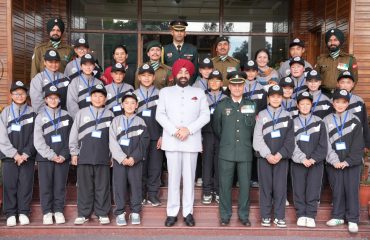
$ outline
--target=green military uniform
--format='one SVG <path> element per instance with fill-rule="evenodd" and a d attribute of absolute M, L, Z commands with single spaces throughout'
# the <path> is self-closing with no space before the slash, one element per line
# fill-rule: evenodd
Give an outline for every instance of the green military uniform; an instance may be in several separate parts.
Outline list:
<path fill-rule="evenodd" d="M 158 89 L 160 89 L 168 86 L 172 86 L 174 81 L 173 82 L 172 73 L 172 68 L 162 63 L 160 63 L 157 70 L 155 70 L 155 75 L 154 86 Z M 140 85 L 138 79 L 138 74 L 136 71 L 135 82 L 135 88 L 137 89 L 139 86 Z M 149 65 L 150 65 L 150 62 L 145 63 Z"/>
<path fill-rule="evenodd" d="M 44 69 L 44 55 L 46 51 L 53 48 L 51 41 L 47 41 L 49 42 L 42 43 L 35 47 L 33 57 L 32 55 L 31 75 L 31 79 L 38 73 L 43 71 Z M 60 43 L 58 47 L 59 48 L 54 49 L 58 52 L 61 59 L 60 65 L 59 72 L 64 72 L 66 66 L 71 59 L 74 51 L 72 47 L 66 44 Z"/>
<path fill-rule="evenodd" d="M 229 56 L 228 55 L 224 61 L 222 61 L 220 56 L 215 56 L 217 57 L 212 58 L 213 64 L 215 69 L 219 70 L 222 74 L 223 78 L 223 86 L 227 86 L 228 84 L 227 75 L 229 72 L 238 71 L 240 70 L 240 62 L 239 60 Z"/>
<path fill-rule="evenodd" d="M 347 70 L 351 71 L 354 76 L 355 83 L 358 79 L 358 70 L 356 58 L 353 55 L 340 51 L 339 56 L 335 60 L 328 54 L 324 54 L 320 55 L 317 59 L 317 63 L 315 68 L 320 74 L 322 78 L 322 88 L 330 91 L 336 88 L 337 84 L 337 79 L 340 73 Z"/>
<path fill-rule="evenodd" d="M 172 43 L 169 44 L 164 46 L 163 51 L 164 51 L 163 56 L 164 64 L 165 64 L 172 67 L 172 66 L 176 60 L 180 59 L 180 58 L 189 60 L 190 61 L 194 64 L 195 68 L 198 69 L 197 67 L 198 63 L 198 53 L 196 47 L 195 47 L 191 44 L 187 43 L 183 43 L 183 44 L 180 51 L 178 51 L 177 47 Z"/>
<path fill-rule="evenodd" d="M 235 167 L 237 168 L 238 179 L 240 185 L 238 209 L 239 220 L 247 220 L 249 216 L 249 189 L 253 156 L 252 141 L 252 137 L 254 129 L 256 105 L 254 101 L 242 98 L 240 103 L 234 101 L 230 98 L 224 98 L 217 106 L 213 115 L 213 128 L 216 135 L 220 138 L 219 161 L 219 189 L 220 203 L 219 208 L 220 212 L 221 222 L 227 221 L 231 218 L 232 210 L 232 193 L 231 193 Z"/>

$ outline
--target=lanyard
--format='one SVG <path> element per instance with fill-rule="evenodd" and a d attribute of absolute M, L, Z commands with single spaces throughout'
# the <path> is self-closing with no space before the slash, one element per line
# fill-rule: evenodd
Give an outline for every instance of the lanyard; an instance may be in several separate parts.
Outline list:
<path fill-rule="evenodd" d="M 122 120 L 123 126 L 123 131 L 126 132 L 126 138 L 128 138 L 128 134 L 127 132 L 130 127 L 132 123 L 135 118 L 134 116 L 129 122 L 127 118 L 127 126 L 124 118 L 123 116 Z"/>
<path fill-rule="evenodd" d="M 299 84 L 298 85 L 296 89 L 295 98 L 293 99 L 297 99 L 298 95 L 299 92 L 303 84 L 305 79 L 303 78 Z"/>
<path fill-rule="evenodd" d="M 15 116 L 15 112 L 14 111 L 13 104 L 11 104 L 11 111 L 16 124 L 20 124 L 19 123 L 20 118 L 24 115 L 27 109 L 27 104 L 24 109 L 20 114 L 17 119 Z"/>
<path fill-rule="evenodd" d="M 95 78 L 93 78 L 92 83 L 90 86 L 89 83 L 84 77 L 83 74 L 81 74 L 79 75 L 80 79 L 82 79 L 85 85 L 88 89 L 89 96 L 90 94 L 91 89 L 94 84 Z"/>
<path fill-rule="evenodd" d="M 56 85 L 60 84 L 59 83 L 59 74 L 58 72 L 57 79 L 58 80 L 55 80 L 55 76 L 54 74 L 54 79 L 51 78 L 47 71 L 48 70 L 43 71 L 45 72 L 47 77 L 52 85 L 57 87 Z M 57 81 L 56 84 L 55 86 L 54 82 L 55 81 Z"/>
<path fill-rule="evenodd" d="M 249 101 L 251 99 L 254 94 L 257 84 L 257 80 L 254 85 L 253 90 L 251 91 L 249 96 L 248 97 Z M 245 87 L 245 92 L 247 92 L 246 89 Z"/>
<path fill-rule="evenodd" d="M 74 63 L 75 61 L 75 65 L 78 71 L 79 76 L 80 74 L 80 68 L 77 62 L 77 59 L 75 59 Z"/>
<path fill-rule="evenodd" d="M 304 130 L 307 134 L 306 128 L 308 124 L 309 126 L 309 123 L 313 115 L 311 114 L 307 121 L 306 120 L 304 125 L 303 122 L 300 117 L 301 116 L 298 116 L 299 122 L 300 120 L 301 125 L 304 129 Z"/>
<path fill-rule="evenodd" d="M 58 120 L 56 125 L 54 122 L 55 119 L 53 120 L 48 112 L 46 108 L 44 108 L 44 110 L 49 119 L 52 123 L 56 134 L 59 127 L 61 119 L 61 108 L 59 109 L 58 116 Z"/>
<path fill-rule="evenodd" d="M 205 91 L 206 90 L 208 89 L 207 85 L 203 83 L 202 79 L 199 80 L 199 81 L 202 85 Z"/>
<path fill-rule="evenodd" d="M 115 84 L 116 83 L 112 83 L 112 87 L 115 93 L 115 96 L 117 105 L 119 105 L 119 92 L 120 94 L 123 88 L 124 84 L 123 82 L 121 87 L 117 87 L 117 89 L 116 91 Z"/>
<path fill-rule="evenodd" d="M 216 107 L 220 100 L 222 96 L 222 92 L 220 92 L 219 97 L 218 95 L 217 101 L 215 95 L 213 99 L 212 96 L 208 90 L 207 93 L 209 97 L 213 103 L 212 105 L 214 105 Z"/>
<path fill-rule="evenodd" d="M 97 126 L 99 123 L 104 114 L 106 109 L 104 107 L 104 109 L 101 113 L 100 117 L 96 118 L 96 116 L 95 116 L 91 107 L 90 105 L 89 107 L 89 111 L 90 109 L 91 114 L 95 120 L 96 124 L 95 123 L 95 128 L 96 130 Z"/>
<path fill-rule="evenodd" d="M 268 108 L 267 109 L 267 113 L 268 111 L 269 115 L 273 122 L 273 130 L 277 122 L 282 111 L 282 108 L 280 111 L 276 119 L 275 118 L 275 113 L 274 115 L 274 116 L 273 116 Z"/>
<path fill-rule="evenodd" d="M 317 107 L 318 102 L 319 102 L 322 95 L 322 94 L 321 92 L 316 102 L 314 102 L 314 106 L 312 108 L 311 112 L 313 113 L 314 112 L 316 107 Z"/>
<path fill-rule="evenodd" d="M 149 100 L 152 96 L 155 90 L 154 86 L 153 88 L 150 95 L 148 97 L 144 96 L 144 94 L 141 88 L 139 88 L 141 96 L 142 96 L 146 105 L 147 108 L 148 106 Z"/>
<path fill-rule="evenodd" d="M 339 130 L 338 124 L 336 120 L 335 114 L 334 116 L 333 114 L 333 119 L 336 126 L 336 128 L 341 138 L 343 134 L 342 133 L 344 128 L 344 124 L 345 125 L 348 113 L 348 110 L 345 115 L 343 123 L 340 124 L 342 124 Z"/>
<path fill-rule="evenodd" d="M 293 101 L 290 101 L 289 105 L 289 109 L 288 106 L 288 104 L 285 105 L 284 101 L 283 100 L 282 104 L 285 110 L 287 110 L 289 113 L 292 106 Z"/>

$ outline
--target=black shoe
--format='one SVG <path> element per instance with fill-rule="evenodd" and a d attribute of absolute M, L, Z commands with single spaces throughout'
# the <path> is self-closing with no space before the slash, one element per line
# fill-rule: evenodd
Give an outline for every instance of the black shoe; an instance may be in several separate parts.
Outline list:
<path fill-rule="evenodd" d="M 186 225 L 190 227 L 195 226 L 195 222 L 192 214 L 188 214 L 185 218 L 184 216 L 184 221 L 186 224 Z"/>
<path fill-rule="evenodd" d="M 229 225 L 230 221 L 230 219 L 221 219 L 221 225 L 224 226 Z"/>
<path fill-rule="evenodd" d="M 240 221 L 244 226 L 249 227 L 251 226 L 251 221 L 250 223 L 249 219 L 240 219 Z"/>
<path fill-rule="evenodd" d="M 167 227 L 172 227 L 177 221 L 177 217 L 173 217 L 169 216 L 166 218 L 165 225 Z"/>
<path fill-rule="evenodd" d="M 148 196 L 147 203 L 148 203 L 155 207 L 158 206 L 162 205 L 161 204 L 160 200 L 155 196 Z"/>

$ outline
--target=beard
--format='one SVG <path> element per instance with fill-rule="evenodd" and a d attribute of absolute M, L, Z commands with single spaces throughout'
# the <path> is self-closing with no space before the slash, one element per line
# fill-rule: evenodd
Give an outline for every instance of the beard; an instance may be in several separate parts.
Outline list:
<path fill-rule="evenodd" d="M 335 52 L 339 50 L 339 46 L 335 45 L 331 45 L 329 46 L 328 47 L 330 52 Z"/>
<path fill-rule="evenodd" d="M 50 35 L 50 40 L 56 42 L 60 41 L 61 40 L 61 36 L 55 34 L 51 36 Z"/>
<path fill-rule="evenodd" d="M 189 79 L 184 77 L 177 79 L 176 80 L 176 84 L 181 87 L 183 88 L 189 85 Z"/>

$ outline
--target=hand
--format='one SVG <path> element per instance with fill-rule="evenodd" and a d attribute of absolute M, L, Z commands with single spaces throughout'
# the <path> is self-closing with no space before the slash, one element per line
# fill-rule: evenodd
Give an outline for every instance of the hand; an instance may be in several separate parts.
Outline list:
<path fill-rule="evenodd" d="M 304 159 L 302 163 L 304 166 L 308 168 L 309 167 L 313 164 L 312 163 L 310 160 Z"/>
<path fill-rule="evenodd" d="M 21 156 L 23 159 L 23 161 L 27 161 L 29 156 L 27 154 L 23 153 Z"/>
<path fill-rule="evenodd" d="M 311 158 L 311 159 L 308 160 L 312 163 L 310 164 L 313 165 L 317 162 L 315 160 Z"/>
<path fill-rule="evenodd" d="M 23 159 L 22 156 L 17 153 L 13 158 L 14 158 L 16 164 L 19 166 L 23 163 Z"/>
<path fill-rule="evenodd" d="M 65 158 L 63 156 L 59 155 L 58 156 L 57 155 L 58 159 L 56 162 L 59 164 L 61 164 L 65 162 Z"/>
<path fill-rule="evenodd" d="M 181 141 L 187 140 L 185 139 L 190 135 L 190 131 L 185 127 L 181 127 L 176 133 L 175 136 Z"/>
<path fill-rule="evenodd" d="M 278 163 L 282 158 L 281 154 L 277 153 L 274 155 L 275 162 Z"/>
<path fill-rule="evenodd" d="M 78 156 L 72 156 L 71 159 L 71 164 L 77 166 L 78 158 Z"/>
<path fill-rule="evenodd" d="M 276 164 L 275 158 L 273 154 L 272 156 L 271 154 L 266 157 L 266 158 L 269 163 L 274 165 L 275 164 Z"/>
<path fill-rule="evenodd" d="M 52 161 L 58 163 L 60 160 L 59 156 L 55 155 L 52 159 Z"/>
<path fill-rule="evenodd" d="M 338 169 L 342 169 L 342 164 L 343 163 L 339 162 L 334 164 L 334 168 Z"/>
<path fill-rule="evenodd" d="M 161 149 L 162 143 L 162 137 L 160 137 L 157 142 L 157 146 L 156 144 L 157 149 Z"/>
<path fill-rule="evenodd" d="M 133 166 L 135 163 L 134 159 L 132 158 L 134 157 L 131 157 L 128 159 L 129 161 L 128 165 L 131 166 Z"/>

